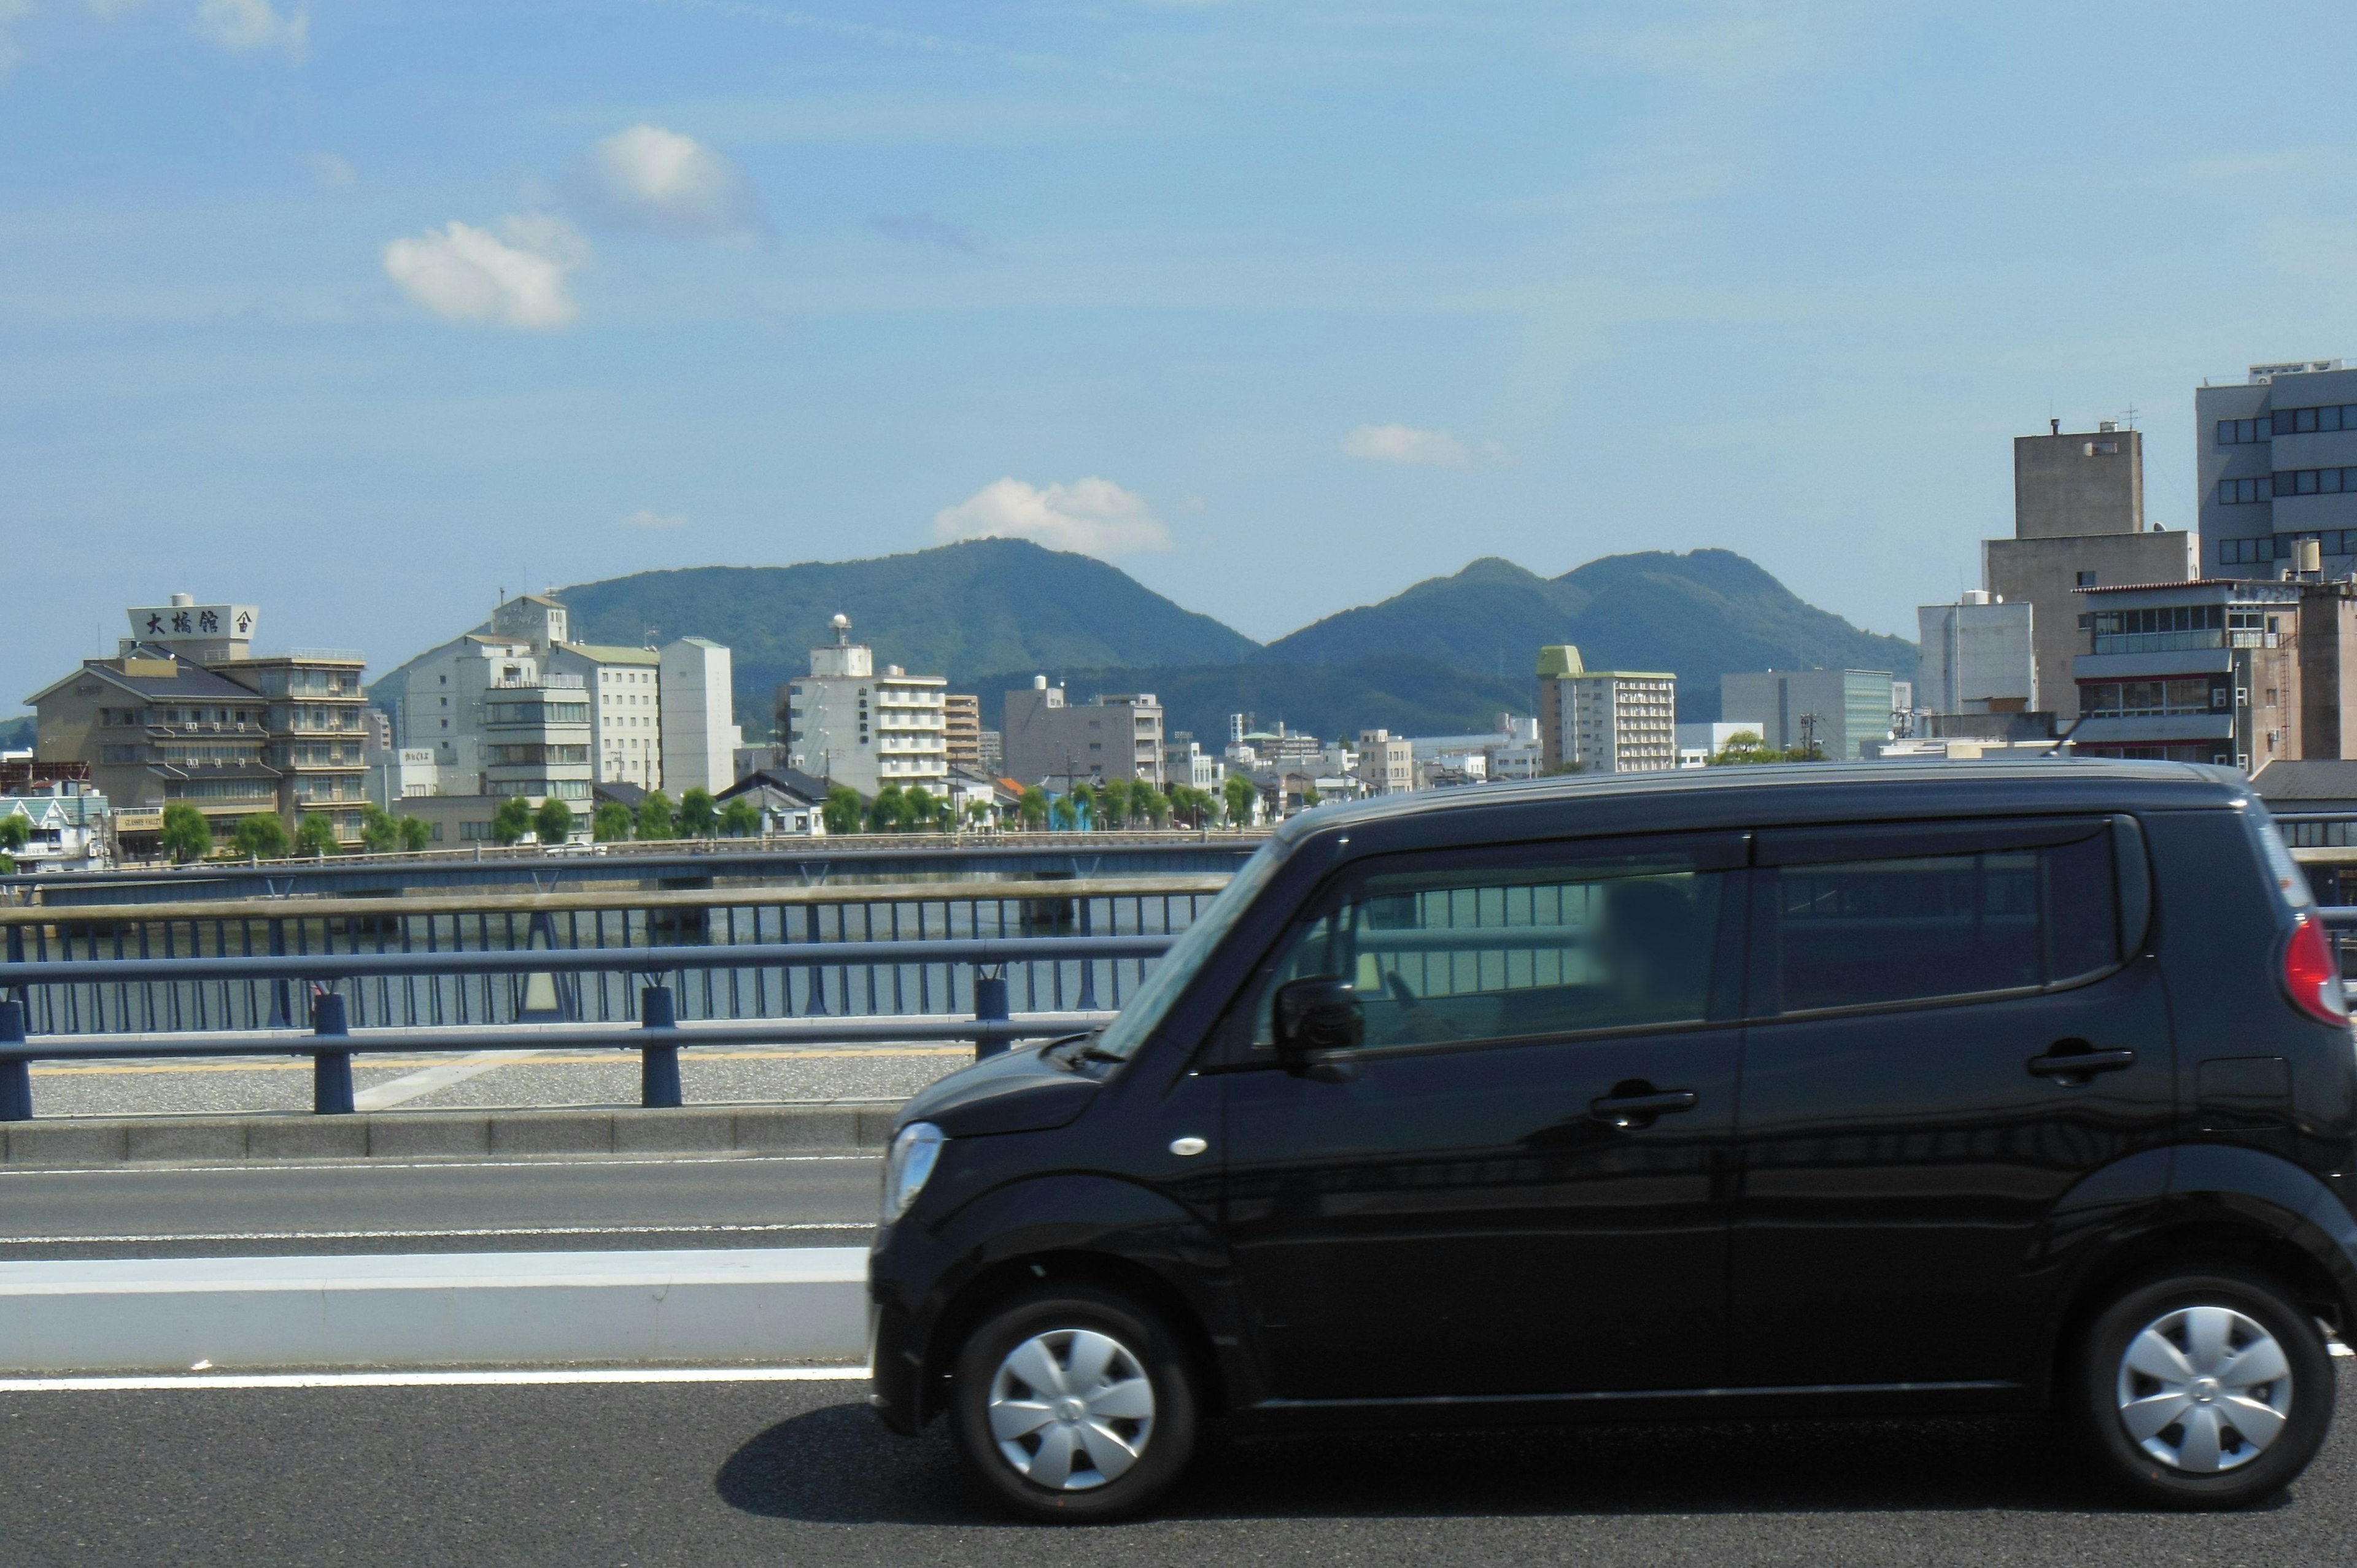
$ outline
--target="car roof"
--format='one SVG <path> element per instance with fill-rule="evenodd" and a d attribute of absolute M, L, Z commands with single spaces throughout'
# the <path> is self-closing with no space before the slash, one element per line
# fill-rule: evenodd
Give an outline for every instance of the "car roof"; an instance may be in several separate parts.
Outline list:
<path fill-rule="evenodd" d="M 1609 775 L 1577 775 L 1419 791 L 1316 808 L 1286 821 L 1279 840 L 1297 842 L 1329 832 L 1390 824 L 1411 830 L 1420 822 L 1451 838 L 1459 831 L 1631 832 L 1964 815 L 2012 815 L 2058 811 L 2228 809 L 2257 805 L 2248 780 L 2235 769 L 2202 765 L 2075 757 L 2021 760 L 1766 764 Z"/>

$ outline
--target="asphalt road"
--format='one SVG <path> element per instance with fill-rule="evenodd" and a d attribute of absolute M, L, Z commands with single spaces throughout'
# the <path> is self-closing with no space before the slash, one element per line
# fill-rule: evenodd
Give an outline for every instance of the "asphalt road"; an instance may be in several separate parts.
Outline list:
<path fill-rule="evenodd" d="M 1744 1563 L 2328 1563 L 2357 1557 L 2357 1445 L 2347 1424 L 2299 1486 L 2271 1506 L 2241 1515 L 2187 1516 L 2116 1510 L 2037 1424 L 2018 1421 L 1727 1425 L 1233 1444 L 1208 1455 L 1159 1520 L 1096 1530 L 1039 1528 L 1002 1523 L 963 1482 L 938 1429 L 914 1444 L 888 1437 L 857 1406 L 858 1384 L 833 1383 L 0 1393 L 0 1556 L 17 1568 L 52 1564 L 1251 1564 Z M 2357 1386 L 2342 1365 L 2343 1409 Z"/>
<path fill-rule="evenodd" d="M 873 1155 L 695 1157 L 615 1156 L 476 1163 L 432 1162 L 26 1170 L 0 1168 L 0 1260 L 337 1252 L 824 1245 L 863 1244 L 877 1213 L 881 1161 Z"/>

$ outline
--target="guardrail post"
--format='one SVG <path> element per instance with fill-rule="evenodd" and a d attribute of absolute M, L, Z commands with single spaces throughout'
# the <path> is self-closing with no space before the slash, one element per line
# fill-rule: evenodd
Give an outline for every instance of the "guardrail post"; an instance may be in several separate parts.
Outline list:
<path fill-rule="evenodd" d="M 32 1112 L 28 1063 L 19 1057 L 0 1063 L 0 1122 L 31 1121 Z M 25 1044 L 27 1038 L 26 1004 L 19 1000 L 0 1001 L 0 1046 Z"/>
<path fill-rule="evenodd" d="M 985 972 L 984 966 L 976 965 L 974 985 L 976 1022 L 1004 1022 L 1010 1016 L 1008 983 L 1002 973 L 995 975 Z M 975 1041 L 975 1059 L 979 1059 L 1006 1051 L 1011 1041 L 980 1036 Z"/>
<path fill-rule="evenodd" d="M 649 1042 L 641 1047 L 641 1104 L 648 1108 L 679 1108 L 683 1101 L 676 1042 Z M 649 1030 L 669 1030 L 676 1026 L 674 993 L 668 985 L 650 985 L 641 990 L 641 1026 Z"/>
<path fill-rule="evenodd" d="M 1082 977 L 1077 1006 L 1082 1012 L 1097 1010 L 1092 961 L 1085 956 L 1081 959 Z M 1092 929 L 1091 899 L 1084 894 L 1078 899 L 1080 918 L 1080 934 L 1084 940 L 1092 935 Z"/>
<path fill-rule="evenodd" d="M 289 982 L 281 978 L 272 983 L 272 1010 L 266 1027 L 287 1028 L 293 1026 Z M 286 956 L 283 919 L 272 918 L 268 923 L 270 955 L 274 957 Z"/>
<path fill-rule="evenodd" d="M 319 1048 L 314 1050 L 314 1113 L 318 1114 L 352 1114 L 355 1110 L 350 1049 Z M 319 994 L 314 1002 L 314 1035 L 323 1041 L 349 1041 L 345 997 L 328 991 Z"/>

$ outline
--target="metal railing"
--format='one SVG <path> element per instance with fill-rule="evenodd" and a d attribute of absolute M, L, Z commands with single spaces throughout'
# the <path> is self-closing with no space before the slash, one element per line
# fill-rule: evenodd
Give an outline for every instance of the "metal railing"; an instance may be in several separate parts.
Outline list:
<path fill-rule="evenodd" d="M 1018 1039 L 1051 1036 L 1102 1023 L 1114 1011 L 1097 1007 L 1089 978 L 1096 965 L 1144 964 L 1167 950 L 1174 937 L 1159 933 L 1096 937 L 974 938 L 916 940 L 419 952 L 364 952 L 208 957 L 33 960 L 0 968 L 0 983 L 13 993 L 0 1004 L 0 1121 L 27 1120 L 33 1113 L 29 1066 L 32 1061 L 271 1055 L 308 1056 L 313 1063 L 315 1113 L 352 1112 L 351 1057 L 365 1052 L 540 1050 L 567 1047 L 633 1048 L 641 1058 L 641 1104 L 655 1108 L 682 1104 L 677 1055 L 682 1047 L 802 1040 L 844 1043 L 922 1039 L 973 1040 L 979 1058 Z M 911 964 L 971 970 L 971 1017 L 835 1016 L 821 1016 L 680 1020 L 677 1003 L 688 976 L 722 971 L 791 972 Z M 587 975 L 639 979 L 637 1027 L 579 1021 L 539 1027 L 406 1026 L 354 1031 L 344 985 L 362 994 L 369 981 L 401 977 L 505 976 L 522 993 L 532 980 Z M 302 985 L 309 992 L 309 1033 L 281 1027 L 156 1033 L 33 1034 L 25 996 L 48 987 L 160 983 Z M 1084 977 L 1078 1006 L 1012 1015 L 1007 969 L 1077 961 Z"/>

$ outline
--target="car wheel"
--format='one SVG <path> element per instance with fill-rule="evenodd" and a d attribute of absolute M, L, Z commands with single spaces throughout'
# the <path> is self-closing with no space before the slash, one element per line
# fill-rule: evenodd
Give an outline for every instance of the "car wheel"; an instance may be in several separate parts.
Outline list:
<path fill-rule="evenodd" d="M 1191 1455 L 1196 1438 L 1196 1402 L 1184 1356 L 1170 1331 L 1154 1316 L 1121 1295 L 1080 1285 L 1029 1292 L 996 1310 L 968 1336 L 954 1362 L 951 1400 L 952 1433 L 965 1464 L 1002 1502 L 1028 1519 L 1073 1522 L 1098 1521 L 1131 1515 L 1151 1506 L 1175 1483 Z"/>
<path fill-rule="evenodd" d="M 2330 1428 L 2337 1388 L 2330 1356 L 2314 1319 L 2276 1283 L 2256 1273 L 2219 1266 L 2148 1277 L 2118 1294 L 2087 1327 L 2072 1382 L 2076 1412 L 2098 1461 L 2110 1477 L 2147 1504 L 2192 1509 L 2236 1509 L 2267 1498 L 2297 1477 L 2316 1455 Z"/>

